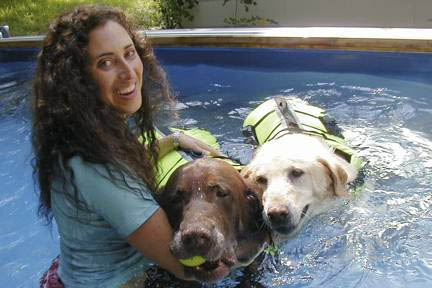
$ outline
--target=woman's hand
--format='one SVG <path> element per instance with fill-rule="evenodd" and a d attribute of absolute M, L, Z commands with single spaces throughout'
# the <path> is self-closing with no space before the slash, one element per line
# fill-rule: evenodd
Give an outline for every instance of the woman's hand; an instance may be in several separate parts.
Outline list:
<path fill-rule="evenodd" d="M 190 151 L 195 153 L 199 155 L 211 156 L 216 157 L 227 157 L 220 152 L 220 151 L 193 137 L 187 135 L 183 133 L 177 133 L 176 132 L 177 136 L 171 135 L 159 139 L 159 160 L 165 155 L 174 149 L 178 148 L 186 151 Z M 175 137 L 177 137 L 177 141 L 175 141 Z"/>
<path fill-rule="evenodd" d="M 178 140 L 179 148 L 186 151 L 191 151 L 201 155 L 209 156 L 224 157 L 226 157 L 220 151 L 195 138 L 190 136 L 183 133 L 179 133 L 178 136 Z"/>

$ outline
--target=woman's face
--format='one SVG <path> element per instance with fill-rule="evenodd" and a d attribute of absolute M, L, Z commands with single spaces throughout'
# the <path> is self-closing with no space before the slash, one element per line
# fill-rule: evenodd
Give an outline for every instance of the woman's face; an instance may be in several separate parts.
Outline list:
<path fill-rule="evenodd" d="M 126 115 L 130 115 L 137 111 L 141 106 L 142 102 L 142 97 L 141 93 L 142 81 L 143 65 L 138 55 L 132 40 L 126 30 L 120 25 L 113 21 L 109 21 L 102 25 L 97 27 L 90 32 L 88 50 L 90 58 L 90 71 L 91 75 L 96 81 L 98 85 L 102 101 L 112 106 L 117 110 Z"/>

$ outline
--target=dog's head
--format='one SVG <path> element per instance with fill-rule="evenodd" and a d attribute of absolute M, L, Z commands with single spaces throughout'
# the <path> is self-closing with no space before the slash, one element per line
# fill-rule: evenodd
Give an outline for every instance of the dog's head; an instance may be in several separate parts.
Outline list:
<path fill-rule="evenodd" d="M 245 183 L 239 172 L 230 165 L 223 161 L 209 158 L 203 158 L 188 163 L 178 168 L 170 178 L 162 192 L 157 197 L 160 204 L 166 213 L 174 231 L 174 238 L 170 247 L 174 256 L 180 259 L 201 256 L 206 259 L 206 263 L 194 268 L 185 267 L 188 273 L 192 273 L 198 280 L 208 282 L 215 282 L 226 276 L 231 269 L 249 261 L 261 250 L 265 240 L 258 228 L 256 223 L 261 216 L 260 203 L 256 195 Z"/>
<path fill-rule="evenodd" d="M 275 239 L 286 239 L 298 232 L 305 220 L 323 211 L 331 198 L 343 196 L 347 193 L 346 184 L 356 178 L 356 171 L 348 162 L 335 154 L 321 138 L 299 134 L 290 134 L 279 139 L 268 142 L 259 147 L 252 160 L 242 172 L 245 179 L 255 185 L 255 190 L 259 192 L 263 206 L 263 216 L 264 220 L 271 230 Z"/>

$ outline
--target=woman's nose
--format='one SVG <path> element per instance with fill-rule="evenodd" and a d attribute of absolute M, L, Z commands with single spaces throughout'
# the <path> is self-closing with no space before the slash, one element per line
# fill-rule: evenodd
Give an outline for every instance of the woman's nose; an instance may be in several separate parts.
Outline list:
<path fill-rule="evenodd" d="M 127 80 L 131 78 L 133 74 L 133 70 L 132 63 L 130 63 L 124 59 L 120 62 L 120 66 L 119 77 L 124 80 Z"/>

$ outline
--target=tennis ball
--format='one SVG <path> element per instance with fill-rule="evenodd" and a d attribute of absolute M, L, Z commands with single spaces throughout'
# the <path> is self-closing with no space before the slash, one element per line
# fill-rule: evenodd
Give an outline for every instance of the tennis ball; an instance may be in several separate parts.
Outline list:
<path fill-rule="evenodd" d="M 206 261 L 203 257 L 199 256 L 194 256 L 189 258 L 183 259 L 179 259 L 179 262 L 185 266 L 191 267 L 195 267 L 200 265 L 206 262 Z"/>

